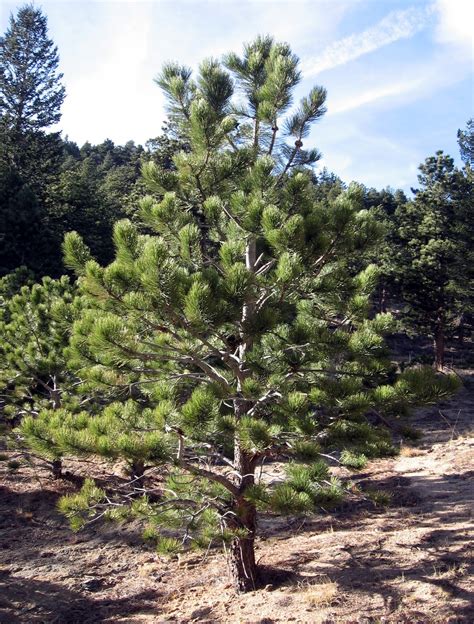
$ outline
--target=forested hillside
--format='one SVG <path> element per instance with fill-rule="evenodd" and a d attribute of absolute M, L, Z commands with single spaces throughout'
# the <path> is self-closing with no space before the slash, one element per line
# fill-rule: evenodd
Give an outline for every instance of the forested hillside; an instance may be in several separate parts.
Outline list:
<path fill-rule="evenodd" d="M 278 573 L 257 559 L 264 538 L 278 539 L 278 527 L 323 523 L 344 513 L 344 527 L 351 527 L 351 511 L 390 506 L 390 493 L 368 488 L 361 471 L 379 462 L 388 473 L 398 470 L 397 454 L 433 431 L 419 415 L 457 398 L 472 368 L 474 212 L 473 119 L 457 132 L 463 167 L 442 151 L 427 157 L 418 169 L 418 187 L 409 196 L 401 190 L 344 183 L 336 174 L 318 166 L 322 154 L 309 142 L 310 128 L 324 123 L 328 93 L 318 84 L 296 102 L 295 91 L 302 80 L 301 63 L 288 44 L 263 35 L 219 59 L 202 60 L 196 73 L 176 62 L 166 63 L 156 77 L 166 99 L 168 119 L 159 135 L 142 144 L 115 145 L 111 140 L 79 146 L 61 134 L 61 108 L 67 96 L 57 50 L 48 33 L 46 15 L 34 5 L 25 5 L 14 16 L 0 41 L 0 420 L 5 482 L 30 491 L 36 470 L 41 470 L 41 489 L 62 494 L 55 504 L 73 530 L 90 536 L 90 526 L 106 526 L 107 522 L 139 531 L 142 550 L 170 557 L 172 562 L 192 551 L 226 557 L 231 586 L 238 594 L 278 585 Z M 207 619 L 198 606 L 183 621 L 224 621 L 220 605 L 218 620 Z M 94 621 L 83 614 L 57 621 Z M 55 496 L 38 497 L 40 512 Z M 278 548 L 271 555 L 272 566 L 278 568 Z M 465 415 L 460 420 L 465 434 L 470 429 Z"/>

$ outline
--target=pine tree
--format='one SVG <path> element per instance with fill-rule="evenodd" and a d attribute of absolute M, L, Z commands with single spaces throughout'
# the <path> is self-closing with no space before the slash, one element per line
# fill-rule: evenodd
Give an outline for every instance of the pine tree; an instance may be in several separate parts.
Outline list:
<path fill-rule="evenodd" d="M 61 83 L 62 74 L 58 73 L 58 58 L 57 49 L 48 37 L 46 17 L 34 5 L 25 5 L 19 9 L 16 15 L 11 15 L 9 27 L 0 41 L 0 154 L 1 184 L 12 183 L 1 190 L 7 199 L 0 206 L 0 235 L 5 245 L 1 253 L 1 269 L 10 270 L 24 263 L 42 275 L 48 272 L 44 249 L 54 244 L 47 228 L 46 209 L 47 187 L 57 172 L 62 154 L 62 143 L 58 132 L 44 132 L 48 128 L 60 120 L 60 108 L 65 96 L 65 90 Z M 21 194 L 17 190 L 18 185 L 22 187 Z"/>
<path fill-rule="evenodd" d="M 457 135 L 458 141 L 461 157 L 464 163 L 468 164 L 472 167 L 474 163 L 474 119 L 472 118 L 467 121 L 465 130 L 459 129 Z"/>
<path fill-rule="evenodd" d="M 48 37 L 47 26 L 47 19 L 40 10 L 31 5 L 25 5 L 19 9 L 16 17 L 11 14 L 9 28 L 0 40 L 0 114 L 3 125 L 17 137 L 49 127 L 60 120 L 60 109 L 65 97 L 65 87 L 61 84 L 62 74 L 57 72 L 59 60 L 57 49 Z"/>
<path fill-rule="evenodd" d="M 419 180 L 421 188 L 416 191 L 415 201 L 403 205 L 397 210 L 398 232 L 398 243 L 393 250 L 393 262 L 404 301 L 407 305 L 405 311 L 405 320 L 418 334 L 427 334 L 434 339 L 435 368 L 442 370 L 445 364 L 445 341 L 453 331 L 463 315 L 472 314 L 474 301 L 473 278 L 474 260 L 472 246 L 474 235 L 474 221 L 472 207 L 474 196 L 474 179 L 472 170 L 468 167 L 463 170 L 456 169 L 452 158 L 438 151 L 435 156 L 427 158 L 420 168 Z"/>
<path fill-rule="evenodd" d="M 19 291 L 9 297 L 12 279 L 7 275 L 0 282 L 0 376 L 1 410 L 5 424 L 17 424 L 28 415 L 36 417 L 40 410 L 49 407 L 56 411 L 63 405 L 63 394 L 66 399 L 66 404 L 71 405 L 71 396 L 65 391 L 75 380 L 74 376 L 69 372 L 63 352 L 66 345 L 74 314 L 74 290 L 66 276 L 57 281 L 47 277 L 40 283 L 22 286 Z M 50 453 L 54 477 L 61 477 L 61 464 L 59 455 Z M 32 446 L 39 446 L 40 452 L 43 448 L 35 435 Z M 25 278 L 24 271 L 17 271 L 18 277 L 12 282 Z M 28 439 L 28 432 L 26 427 L 22 432 Z"/>
<path fill-rule="evenodd" d="M 0 41 L 0 159 L 17 172 L 43 202 L 47 183 L 58 168 L 62 152 L 62 143 L 58 132 L 45 133 L 46 129 L 59 122 L 61 115 L 60 109 L 65 97 L 65 89 L 61 82 L 62 74 L 57 72 L 59 60 L 57 49 L 48 37 L 47 19 L 40 9 L 28 4 L 19 9 L 16 16 L 11 15 L 9 27 Z"/>
<path fill-rule="evenodd" d="M 100 489 L 88 480 L 80 493 L 62 500 L 61 507 L 77 529 L 97 514 L 119 519 L 132 515 L 148 518 L 147 537 L 156 537 L 161 552 L 221 542 L 225 543 L 236 590 L 253 590 L 260 580 L 254 553 L 258 513 L 305 514 L 339 501 L 343 488 L 322 460 L 324 454 L 343 449 L 368 457 L 394 453 L 388 433 L 370 424 L 370 412 L 400 413 L 407 405 L 444 396 L 456 385 L 449 376 L 438 381 L 432 368 L 396 373 L 384 346 L 383 335 L 392 326 L 389 314 L 368 319 L 369 298 L 377 275 L 372 265 L 353 277 L 347 269 L 347 258 L 377 239 L 379 226 L 362 206 L 362 190 L 355 185 L 323 204 L 316 199 L 311 171 L 305 166 L 317 160 L 318 152 L 302 148 L 310 127 L 324 112 L 325 90 L 316 86 L 285 121 L 299 77 L 298 60 L 288 47 L 265 36 L 244 47 L 244 56 L 228 55 L 224 65 L 215 60 L 204 61 L 195 80 L 189 69 L 168 63 L 157 80 L 167 95 L 171 117 L 191 147 L 174 157 L 175 170 L 162 169 L 152 162 L 144 168 L 144 177 L 154 194 L 141 200 L 141 215 L 149 233 L 143 234 L 128 220 L 119 221 L 114 228 L 115 261 L 101 268 L 76 232 L 65 237 L 65 261 L 78 272 L 82 291 L 92 307 L 75 323 L 69 352 L 70 364 L 91 385 L 123 391 L 128 401 L 117 401 L 95 414 L 45 411 L 28 422 L 29 431 L 64 452 L 137 460 L 160 471 L 164 480 L 158 501 L 145 496 L 131 500 Z M 265 477 L 265 462 L 283 460 L 285 473 L 277 483 Z"/>
<path fill-rule="evenodd" d="M 405 241 L 401 240 L 399 219 L 398 215 L 402 213 L 408 201 L 402 190 L 394 191 L 388 188 L 381 191 L 372 188 L 365 191 L 364 196 L 364 205 L 384 228 L 384 236 L 376 248 L 371 248 L 365 258 L 359 256 L 356 260 L 355 265 L 360 267 L 366 261 L 377 263 L 380 273 L 375 295 L 375 305 L 380 312 L 385 312 L 393 301 L 400 301 L 403 296 L 400 290 L 399 283 L 403 276 L 403 272 L 397 261 L 397 251 L 404 247 Z"/>
<path fill-rule="evenodd" d="M 31 189 L 10 166 L 0 161 L 0 277 L 23 265 L 35 266 L 37 259 L 42 256 L 38 238 L 38 231 L 41 231 L 41 213 L 36 196 Z M 33 251 L 31 244 L 31 239 L 37 243 Z"/>

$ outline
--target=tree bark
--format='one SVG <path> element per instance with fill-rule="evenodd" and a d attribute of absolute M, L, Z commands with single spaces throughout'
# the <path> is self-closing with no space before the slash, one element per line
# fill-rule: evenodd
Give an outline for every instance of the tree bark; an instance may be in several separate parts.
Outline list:
<path fill-rule="evenodd" d="M 461 313 L 458 318 L 457 321 L 457 336 L 459 345 L 462 346 L 464 345 L 465 335 L 465 317 L 464 313 Z"/>
<path fill-rule="evenodd" d="M 444 327 L 442 323 L 439 323 L 435 330 L 434 341 L 435 361 L 434 363 L 436 370 L 441 371 L 444 369 L 445 363 L 445 342 Z"/>
<path fill-rule="evenodd" d="M 56 378 L 54 377 L 49 381 L 53 384 L 52 388 L 49 384 L 47 387 L 49 388 L 51 403 L 52 401 L 53 410 L 61 409 L 61 398 L 60 393 L 56 385 Z M 53 479 L 57 480 L 63 478 L 62 465 L 62 460 L 58 458 L 52 461 L 52 469 Z"/>
<path fill-rule="evenodd" d="M 52 390 L 50 390 L 50 394 L 52 405 L 54 410 L 62 408 L 61 407 L 61 400 L 59 391 L 56 389 Z"/>
<path fill-rule="evenodd" d="M 387 292 L 385 286 L 382 286 L 380 293 L 379 306 L 379 312 L 382 313 L 386 313 L 387 309 Z"/>
<path fill-rule="evenodd" d="M 53 478 L 56 479 L 60 479 L 63 477 L 62 472 L 62 463 L 61 459 L 56 459 L 52 461 L 52 470 Z"/>
<path fill-rule="evenodd" d="M 129 472 L 129 475 L 133 481 L 133 487 L 139 489 L 143 487 L 145 468 L 145 464 L 143 460 L 134 460 L 131 464 Z"/>
<path fill-rule="evenodd" d="M 256 510 L 254 505 L 242 500 L 236 506 L 235 511 L 238 521 L 232 524 L 229 528 L 238 529 L 246 531 L 246 536 L 238 535 L 232 539 L 228 553 L 228 562 L 233 585 L 237 593 L 244 593 L 250 591 L 254 591 L 258 586 L 259 576 L 255 558 L 255 550 Z"/>
<path fill-rule="evenodd" d="M 255 505 L 245 500 L 245 491 L 255 483 L 255 464 L 253 455 L 242 447 L 238 427 L 234 440 L 234 466 L 237 482 L 238 492 L 234 498 L 234 504 L 225 522 L 228 528 L 237 532 L 231 542 L 228 554 L 228 560 L 231 577 L 235 590 L 239 593 L 255 590 L 258 584 L 258 573 L 255 558 L 254 544 L 255 540 L 257 514 Z M 243 383 L 247 376 L 246 363 L 247 350 L 252 347 L 252 338 L 245 334 L 244 328 L 245 324 L 253 316 L 255 305 L 255 298 L 251 296 L 244 303 L 241 320 L 240 343 L 238 351 L 239 362 L 237 380 L 237 396 L 233 401 L 235 418 L 238 422 L 249 413 L 250 404 L 243 395 L 242 390 Z M 256 239 L 252 235 L 247 242 L 245 257 L 246 267 L 249 272 L 255 273 L 256 259 Z"/>
<path fill-rule="evenodd" d="M 245 499 L 245 491 L 255 483 L 255 464 L 253 456 L 242 447 L 238 432 L 234 441 L 234 465 L 238 481 L 239 492 L 236 497 L 227 525 L 232 530 L 237 530 L 238 534 L 232 540 L 228 555 L 230 573 L 235 590 L 239 593 L 255 590 L 258 584 L 258 572 L 256 564 L 254 548 L 257 520 L 256 506 Z M 234 408 L 237 420 L 246 414 L 248 406 L 244 398 L 234 399 Z"/>

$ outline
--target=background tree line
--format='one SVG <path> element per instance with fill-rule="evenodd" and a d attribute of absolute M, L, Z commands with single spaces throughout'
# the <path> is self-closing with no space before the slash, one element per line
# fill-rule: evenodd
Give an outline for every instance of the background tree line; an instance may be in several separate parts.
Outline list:
<path fill-rule="evenodd" d="M 64 273 L 61 246 L 65 234 L 73 229 L 79 232 L 99 262 L 109 262 L 113 257 L 112 228 L 116 220 L 136 213 L 138 200 L 145 191 L 140 168 L 150 159 L 167 168 L 174 168 L 173 155 L 187 146 L 171 117 L 161 136 L 149 140 L 144 147 L 131 142 L 119 147 L 109 140 L 95 146 L 87 143 L 80 147 L 48 128 L 60 122 L 60 109 L 66 95 L 58 68 L 58 50 L 47 36 L 47 20 L 40 10 L 25 5 L 11 19 L 9 28 L 1 40 L 0 111 L 0 275 L 5 275 L 21 266 L 30 270 L 35 277 L 58 277 Z M 472 203 L 473 121 L 469 119 L 465 129 L 458 131 L 458 140 L 465 167 L 458 170 L 450 157 L 439 152 L 420 166 L 419 189 L 413 189 L 415 197 L 410 202 L 402 191 L 365 189 L 363 203 L 385 225 L 385 241 L 376 254 L 382 273 L 377 293 L 381 311 L 394 301 L 403 302 L 402 311 L 406 324 L 418 333 L 428 333 L 434 340 L 438 367 L 444 366 L 444 341 L 456 331 L 461 338 L 470 329 L 472 298 Z M 335 174 L 325 171 L 313 177 L 320 202 L 326 201 L 345 187 Z"/>

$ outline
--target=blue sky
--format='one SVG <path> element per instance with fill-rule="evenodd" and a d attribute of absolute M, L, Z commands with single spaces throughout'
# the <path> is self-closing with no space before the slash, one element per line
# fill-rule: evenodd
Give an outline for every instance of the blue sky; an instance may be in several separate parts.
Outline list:
<path fill-rule="evenodd" d="M 61 123 L 63 134 L 80 144 L 88 140 L 94 144 L 109 138 L 119 144 L 131 139 L 139 143 L 159 134 L 165 115 L 163 98 L 153 79 L 164 61 L 172 59 L 195 67 L 202 58 L 241 49 L 242 42 L 251 40 L 256 34 L 269 33 L 290 44 L 301 60 L 304 77 L 297 94 L 302 96 L 315 83 L 328 88 L 328 113 L 316 125 L 306 145 L 316 146 L 324 154 L 320 166 L 326 166 L 348 182 L 355 179 L 369 186 L 405 188 L 416 185 L 417 165 L 439 148 L 457 157 L 456 131 L 474 114 L 473 45 L 474 2 L 470 0 L 246 0 L 102 1 L 46 0 L 34 3 L 47 14 L 50 34 L 59 49 L 67 92 Z M 0 0 L 0 29 L 5 32 L 10 14 L 22 3 Z"/>

